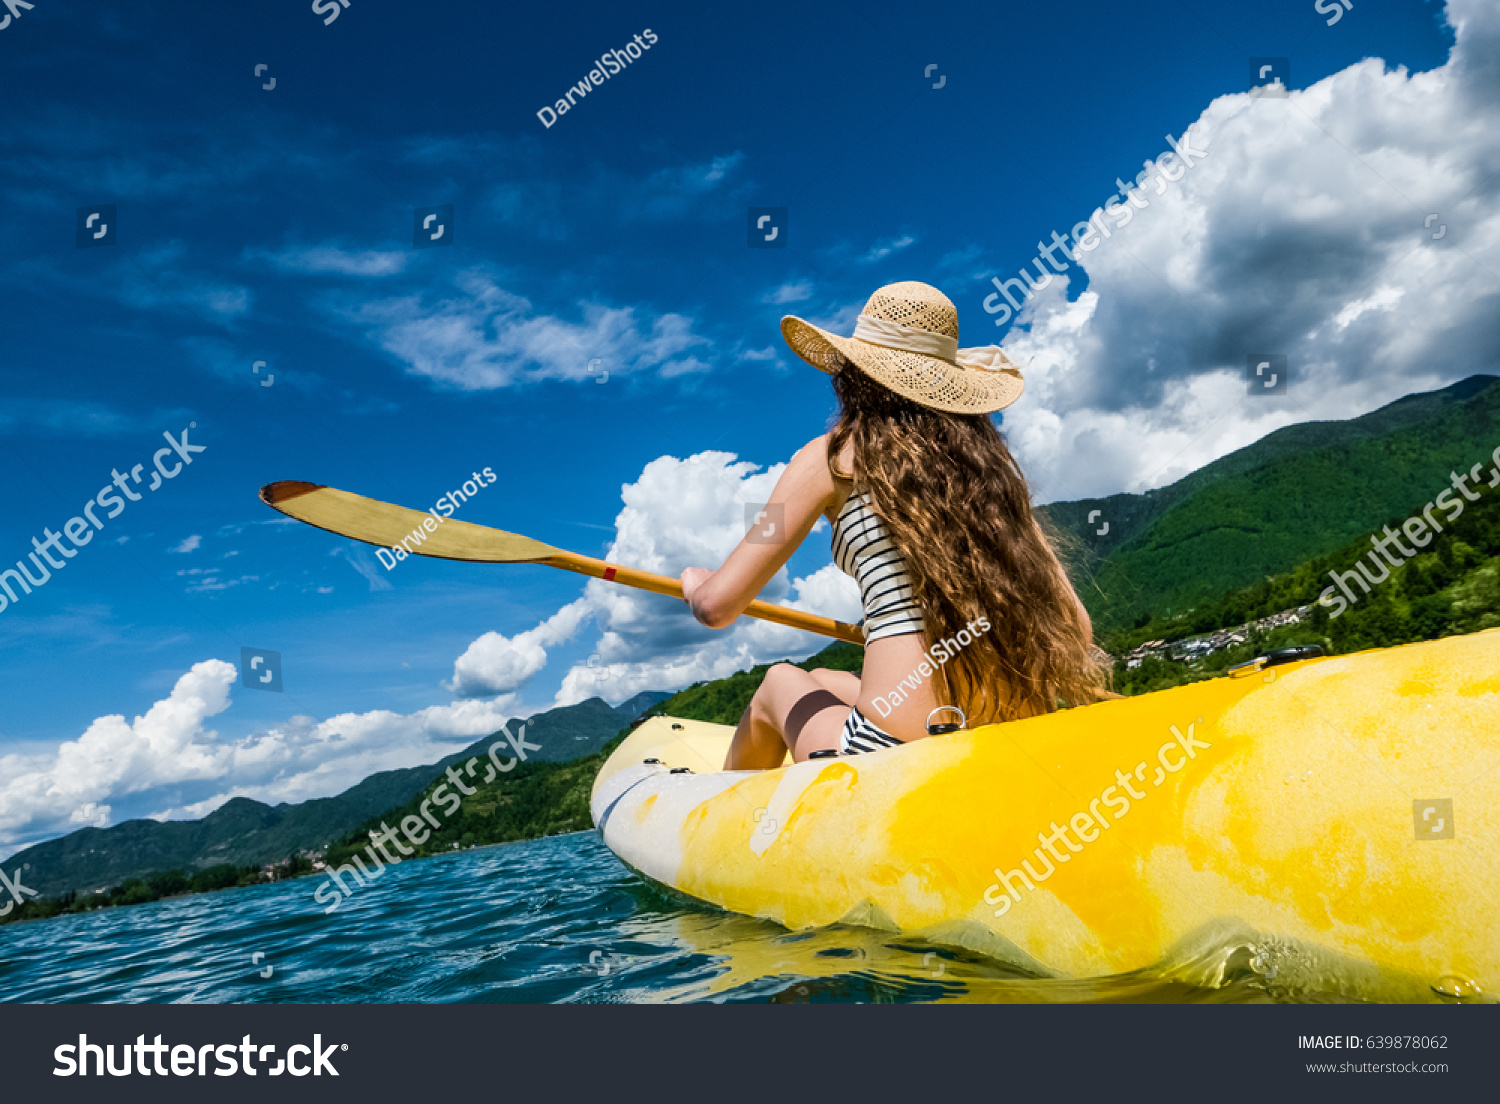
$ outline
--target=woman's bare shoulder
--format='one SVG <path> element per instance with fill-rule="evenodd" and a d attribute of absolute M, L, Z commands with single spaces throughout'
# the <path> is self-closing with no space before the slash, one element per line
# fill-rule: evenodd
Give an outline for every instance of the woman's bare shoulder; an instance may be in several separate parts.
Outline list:
<path fill-rule="evenodd" d="M 787 466 L 821 479 L 826 478 L 830 484 L 846 484 L 849 480 L 848 472 L 852 471 L 853 447 L 851 442 L 847 442 L 841 450 L 835 466 L 830 465 L 828 453 L 830 434 L 824 433 L 811 440 L 796 452 Z"/>

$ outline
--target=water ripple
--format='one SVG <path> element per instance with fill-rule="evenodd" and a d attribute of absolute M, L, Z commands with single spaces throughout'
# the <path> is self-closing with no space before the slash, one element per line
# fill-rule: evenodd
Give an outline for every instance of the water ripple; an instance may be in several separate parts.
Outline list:
<path fill-rule="evenodd" d="M 1207 985 L 1150 972 L 1079 981 L 1033 978 L 978 955 L 877 931 L 841 926 L 796 934 L 767 922 L 667 900 L 634 877 L 588 832 L 391 865 L 329 913 L 312 897 L 323 876 L 0 927 L 0 1000 L 30 1002 L 328 1003 L 806 1001 L 881 1003 L 927 1001 L 1192 1001 L 1215 1003 L 1280 999 L 1253 970 L 1222 971 Z"/>

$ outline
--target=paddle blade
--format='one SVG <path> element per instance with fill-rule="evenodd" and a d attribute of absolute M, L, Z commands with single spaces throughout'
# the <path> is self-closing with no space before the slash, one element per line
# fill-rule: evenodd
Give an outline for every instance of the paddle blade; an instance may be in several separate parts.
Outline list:
<path fill-rule="evenodd" d="M 318 484 L 298 481 L 283 481 L 265 485 L 259 492 L 262 500 L 283 514 L 318 528 L 370 544 L 390 548 L 401 547 L 411 554 L 469 562 L 536 562 L 560 555 L 560 550 L 527 537 L 386 503 Z"/>

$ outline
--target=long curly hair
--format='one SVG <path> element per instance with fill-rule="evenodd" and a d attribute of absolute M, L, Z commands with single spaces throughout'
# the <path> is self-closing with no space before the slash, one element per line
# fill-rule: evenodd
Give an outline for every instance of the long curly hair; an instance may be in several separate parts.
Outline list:
<path fill-rule="evenodd" d="M 990 416 L 947 413 L 925 408 L 890 391 L 845 360 L 832 379 L 841 407 L 828 442 L 828 457 L 832 470 L 846 442 L 853 442 L 854 494 L 866 490 L 904 560 L 924 621 L 924 642 L 929 649 L 983 618 L 992 624 L 941 666 L 932 682 L 941 702 L 962 708 L 970 727 L 1048 712 L 1062 705 L 1083 705 L 1109 696 L 1109 672 L 1059 559 L 1031 506 L 1027 483 Z"/>

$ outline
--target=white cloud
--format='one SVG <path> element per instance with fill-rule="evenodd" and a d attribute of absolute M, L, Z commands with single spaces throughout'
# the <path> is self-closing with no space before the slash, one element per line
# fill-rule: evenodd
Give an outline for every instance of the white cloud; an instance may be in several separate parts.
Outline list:
<path fill-rule="evenodd" d="M 394 590 L 393 585 L 386 576 L 386 571 L 364 545 L 351 542 L 350 545 L 337 547 L 330 551 L 330 555 L 342 557 L 367 581 L 370 593 Z"/>
<path fill-rule="evenodd" d="M 129 723 L 119 715 L 98 718 L 79 739 L 64 743 L 51 756 L 0 756 L 0 844 L 12 848 L 69 831 L 127 804 L 153 809 L 159 819 L 204 816 L 235 795 L 270 802 L 296 802 L 337 793 L 376 772 L 433 762 L 463 743 L 496 731 L 509 716 L 514 699 L 510 694 L 489 702 L 463 701 L 403 715 L 382 710 L 334 716 L 319 723 L 303 716 L 235 741 L 224 741 L 204 723 L 230 707 L 230 689 L 239 679 L 235 666 L 218 659 L 198 663 L 178 680 L 169 696 Z"/>
<path fill-rule="evenodd" d="M 775 305 L 804 301 L 812 297 L 813 291 L 812 283 L 808 281 L 798 281 L 783 284 L 762 296 L 762 302 Z"/>
<path fill-rule="evenodd" d="M 533 313 L 531 302 L 500 287 L 488 272 L 471 268 L 454 277 L 455 292 L 434 302 L 419 294 L 369 302 L 348 314 L 367 329 L 382 347 L 408 365 L 409 371 L 466 390 L 496 389 L 527 381 L 590 378 L 589 363 L 597 357 L 612 376 L 653 369 L 665 378 L 709 369 L 712 361 L 698 358 L 696 350 L 711 358 L 709 338 L 693 332 L 693 319 L 674 313 L 656 314 L 648 325 L 638 320 L 635 308 L 583 303 L 579 322 Z"/>
<path fill-rule="evenodd" d="M 206 272 L 190 272 L 183 266 L 189 248 L 179 240 L 140 249 L 118 262 L 111 270 L 114 293 L 123 304 L 140 310 L 179 309 L 199 315 L 215 322 L 222 322 L 242 316 L 250 310 L 252 295 L 249 289 L 241 285 L 216 284 Z"/>
<path fill-rule="evenodd" d="M 100 403 L 88 400 L 6 398 L 5 410 L 0 410 L 0 434 L 25 431 L 37 434 L 63 434 L 76 437 L 85 436 L 92 437 L 119 434 L 139 429 L 142 425 L 138 419 Z"/>
<path fill-rule="evenodd" d="M 547 648 L 569 641 L 575 634 L 589 610 L 582 599 L 564 607 L 550 618 L 533 628 L 509 638 L 493 630 L 476 639 L 456 661 L 453 680 L 445 687 L 463 698 L 489 697 L 518 690 L 547 664 Z"/>
<path fill-rule="evenodd" d="M 597 694 L 617 701 L 647 689 L 675 689 L 701 679 L 722 677 L 756 663 L 814 652 L 828 641 L 813 634 L 743 617 L 726 630 L 710 630 L 696 623 L 682 602 L 593 579 L 585 587 L 584 601 L 602 631 L 594 647 L 598 660 L 578 664 L 565 675 L 555 703 L 569 704 Z M 637 481 L 622 488 L 624 507 L 615 520 L 616 538 L 604 558 L 676 578 L 688 566 L 718 567 L 747 531 L 746 504 L 765 501 L 785 465 L 765 469 L 724 452 L 705 452 L 683 461 L 666 455 L 648 463 Z M 763 599 L 853 622 L 861 616 L 858 589 L 848 577 L 830 565 L 795 581 L 783 567 L 762 592 Z"/>
<path fill-rule="evenodd" d="M 1191 125 L 1192 145 L 1210 153 L 1160 196 L 1148 180 L 1142 208 L 1125 227 L 1102 215 L 1114 236 L 1080 257 L 1089 290 L 1068 304 L 1061 275 L 1029 302 L 1003 344 L 1027 368 L 1027 394 L 1004 418 L 1008 436 L 1041 499 L 1081 497 L 1160 486 L 1283 425 L 1315 419 L 1352 417 L 1416 391 L 1438 387 L 1477 372 L 1495 373 L 1500 340 L 1500 277 L 1500 88 L 1493 48 L 1500 37 L 1500 8 L 1475 0 L 1454 0 L 1448 8 L 1458 41 L 1446 65 L 1415 75 L 1368 58 L 1282 100 L 1228 94 L 1212 102 Z M 1285 352 L 1293 377 L 1285 399 L 1251 398 L 1243 381 L 1247 356 Z M 971 322 L 962 343 L 979 344 L 989 317 L 975 309 L 993 288 L 986 280 L 959 305 Z"/>
<path fill-rule="evenodd" d="M 591 618 L 599 628 L 591 654 L 565 674 L 554 704 L 569 704 L 597 695 L 618 702 L 643 690 L 676 689 L 701 679 L 722 677 L 759 662 L 812 653 L 828 641 L 812 634 L 744 617 L 722 632 L 703 628 L 678 601 L 591 579 L 581 596 L 533 628 L 516 634 L 484 633 L 457 658 L 449 688 L 460 699 L 405 715 L 385 710 L 334 716 L 320 722 L 300 716 L 238 740 L 224 741 L 204 723 L 228 708 L 237 670 L 219 659 L 199 663 L 179 679 L 171 694 L 130 724 L 121 716 L 102 717 L 51 756 L 0 758 L 0 846 L 18 847 L 115 813 L 177 819 L 202 817 L 236 795 L 272 803 L 301 801 L 336 794 L 376 772 L 432 762 L 451 752 L 456 741 L 471 741 L 496 731 L 505 720 L 533 711 L 520 708 L 518 697 L 545 667 L 551 650 L 575 640 Z M 765 501 L 783 467 L 764 469 L 724 452 L 706 452 L 683 461 L 666 455 L 648 463 L 637 481 L 622 488 L 623 504 L 606 558 L 675 577 L 688 565 L 717 567 L 746 532 L 746 504 Z M 761 597 L 853 623 L 861 614 L 855 583 L 830 563 L 799 579 L 780 570 Z M 195 589 L 216 590 L 237 584 L 211 567 L 179 570 Z"/>
<path fill-rule="evenodd" d="M 916 238 L 910 235 L 903 235 L 895 238 L 886 239 L 875 244 L 859 259 L 859 263 L 866 264 L 872 264 L 907 248 L 915 242 Z"/>
<path fill-rule="evenodd" d="M 187 593 L 207 593 L 227 590 L 246 583 L 258 581 L 259 575 L 243 575 L 239 577 L 227 577 L 220 574 L 221 568 L 216 567 L 179 569 L 176 575 L 190 580 L 185 589 Z"/>
<path fill-rule="evenodd" d="M 201 545 L 202 539 L 201 535 L 195 534 L 189 536 L 168 550 L 171 553 L 189 553 L 197 549 Z"/>
<path fill-rule="evenodd" d="M 287 248 L 279 253 L 267 255 L 272 262 L 282 269 L 313 274 L 329 273 L 358 276 L 384 276 L 398 274 L 405 270 L 410 255 L 402 251 L 360 250 L 347 250 L 334 246 Z"/>

